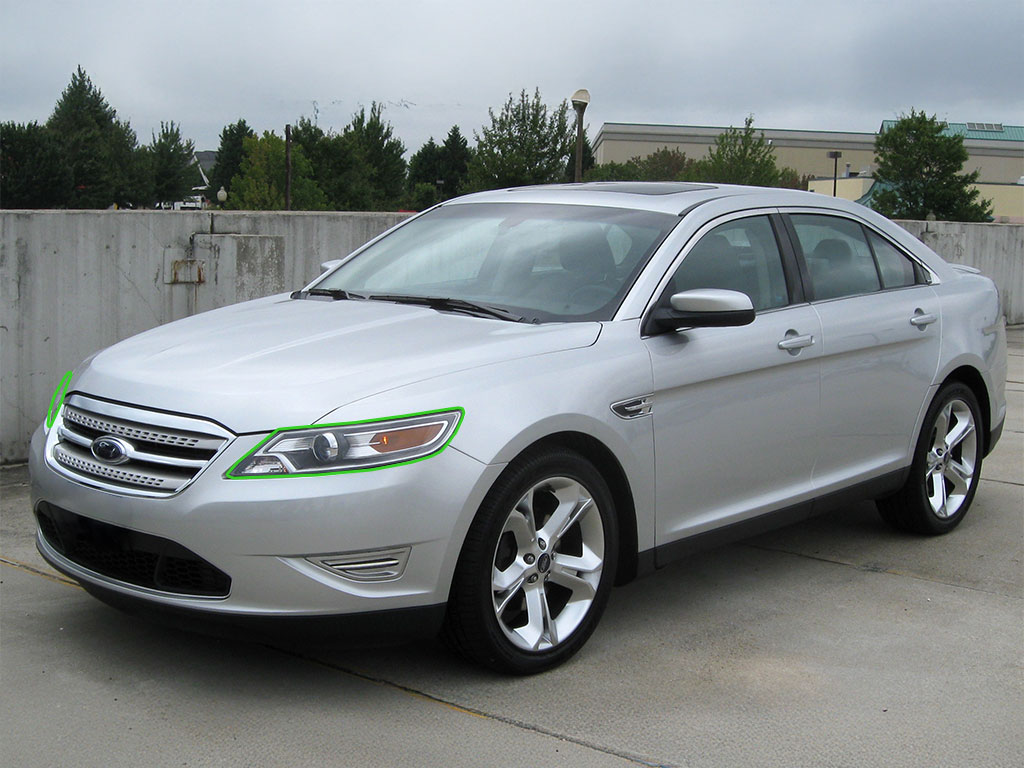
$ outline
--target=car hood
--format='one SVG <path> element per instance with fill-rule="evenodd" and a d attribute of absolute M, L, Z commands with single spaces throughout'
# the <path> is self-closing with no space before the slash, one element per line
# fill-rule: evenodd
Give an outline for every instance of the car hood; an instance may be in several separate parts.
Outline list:
<path fill-rule="evenodd" d="M 532 325 L 437 311 L 423 307 L 372 301 L 293 300 L 284 295 L 238 304 L 180 320 L 131 337 L 95 355 L 71 384 L 74 391 L 140 406 L 212 418 L 235 432 L 254 432 L 314 422 L 336 408 L 386 390 L 460 370 L 594 344 L 601 330 L 598 322 Z M 447 403 L 424 403 L 424 408 L 458 405 Z"/>

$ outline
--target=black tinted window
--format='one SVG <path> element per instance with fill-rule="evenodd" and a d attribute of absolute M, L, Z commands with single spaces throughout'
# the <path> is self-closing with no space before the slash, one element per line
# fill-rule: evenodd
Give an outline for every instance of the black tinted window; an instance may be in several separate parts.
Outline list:
<path fill-rule="evenodd" d="M 877 291 L 881 288 L 878 271 L 864 235 L 862 227 L 854 221 L 837 217 L 799 214 L 790 216 L 811 277 L 814 300 L 822 300 Z"/>
<path fill-rule="evenodd" d="M 913 262 L 904 254 L 883 238 L 873 232 L 869 232 L 869 237 L 879 268 L 884 288 L 895 288 L 913 285 L 917 282 L 917 274 Z"/>
<path fill-rule="evenodd" d="M 783 306 L 788 303 L 788 293 L 779 250 L 773 229 L 767 217 L 757 216 L 728 222 L 711 230 L 691 249 L 678 269 L 669 288 L 670 293 L 699 288 L 717 288 L 738 291 L 748 295 L 755 309 L 759 311 Z"/>

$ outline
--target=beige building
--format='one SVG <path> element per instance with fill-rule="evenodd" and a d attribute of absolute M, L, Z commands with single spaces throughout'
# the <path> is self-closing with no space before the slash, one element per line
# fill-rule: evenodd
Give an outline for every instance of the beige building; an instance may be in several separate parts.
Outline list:
<path fill-rule="evenodd" d="M 971 186 L 979 190 L 980 198 L 991 201 L 993 220 L 997 223 L 1024 224 L 1024 184 L 1017 183 L 1013 184 L 978 183 Z M 850 200 L 859 200 L 869 193 L 874 182 L 873 177 L 854 177 L 837 179 L 835 184 L 836 196 Z M 831 196 L 833 192 L 833 179 L 829 177 L 810 180 L 808 187 L 809 191 Z"/>
<path fill-rule="evenodd" d="M 876 133 L 867 133 L 776 129 L 758 129 L 772 143 L 778 166 L 794 168 L 799 175 L 816 177 L 808 187 L 813 191 L 832 195 L 833 171 L 837 171 L 837 195 L 849 199 L 860 199 L 870 190 L 875 160 L 874 144 Z M 965 171 L 980 170 L 979 185 L 983 198 L 992 200 L 996 221 L 1024 222 L 1024 127 L 985 123 L 947 123 L 947 132 L 964 135 L 964 145 L 969 154 Z M 719 134 L 728 129 L 722 127 L 617 123 L 604 123 L 592 144 L 596 163 L 625 162 L 635 157 L 648 155 L 661 148 L 677 149 L 695 160 L 705 156 Z M 881 125 L 879 130 L 888 130 L 896 121 L 886 120 Z M 837 164 L 828 153 L 842 152 Z"/>
<path fill-rule="evenodd" d="M 828 158 L 827 152 L 837 150 L 844 153 L 839 166 L 840 176 L 844 173 L 848 162 L 852 172 L 869 171 L 874 161 L 874 134 L 865 133 L 791 130 L 760 129 L 774 148 L 778 165 L 795 169 L 800 175 L 833 176 L 833 160 Z M 610 162 L 625 162 L 637 156 L 643 157 L 661 148 L 677 149 L 693 159 L 698 159 L 706 155 L 720 133 L 728 129 L 720 127 L 657 125 L 620 123 L 605 123 L 599 131 L 593 145 L 595 159 L 598 164 Z"/>

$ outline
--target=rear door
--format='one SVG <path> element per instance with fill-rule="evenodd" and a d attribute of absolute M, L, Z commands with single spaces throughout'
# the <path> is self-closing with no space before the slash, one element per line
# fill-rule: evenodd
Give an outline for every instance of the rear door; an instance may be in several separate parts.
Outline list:
<path fill-rule="evenodd" d="M 940 306 L 925 269 L 887 238 L 858 220 L 840 215 L 792 212 L 785 218 L 802 264 L 807 295 L 821 322 L 821 420 L 813 483 L 820 490 L 828 490 L 858 479 L 865 480 L 906 465 L 914 438 L 914 429 L 936 372 L 941 334 Z"/>

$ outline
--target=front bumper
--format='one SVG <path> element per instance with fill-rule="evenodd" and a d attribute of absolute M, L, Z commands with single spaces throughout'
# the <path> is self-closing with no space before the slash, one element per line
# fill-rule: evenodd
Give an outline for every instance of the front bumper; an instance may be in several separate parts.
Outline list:
<path fill-rule="evenodd" d="M 483 464 L 451 447 L 425 461 L 373 471 L 314 477 L 267 477 L 243 480 L 226 480 L 223 473 L 260 441 L 262 435 L 237 436 L 186 489 L 165 499 L 120 494 L 80 483 L 54 471 L 44 460 L 45 436 L 41 427 L 34 435 L 29 459 L 34 510 L 43 502 L 108 525 L 174 542 L 230 576 L 230 589 L 224 597 L 181 594 L 130 583 L 93 570 L 64 555 L 39 531 L 36 543 L 44 559 L 106 601 L 149 605 L 166 611 L 240 617 L 320 617 L 422 609 L 444 605 L 463 538 L 484 495 L 503 467 Z M 382 551 L 404 554 L 399 574 L 390 578 L 361 580 L 317 562 Z"/>

